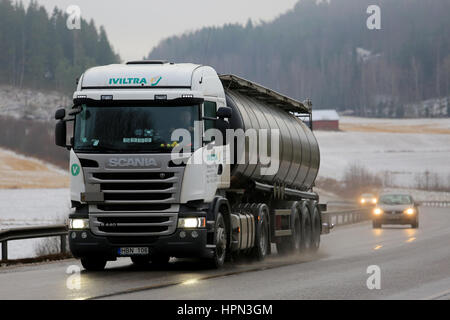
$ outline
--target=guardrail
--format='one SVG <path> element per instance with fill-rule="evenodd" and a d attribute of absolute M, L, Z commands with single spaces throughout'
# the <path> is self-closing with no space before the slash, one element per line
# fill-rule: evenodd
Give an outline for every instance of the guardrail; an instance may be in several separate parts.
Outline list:
<path fill-rule="evenodd" d="M 420 204 L 421 206 L 434 207 L 450 207 L 450 201 L 421 201 Z"/>
<path fill-rule="evenodd" d="M 8 241 L 15 240 L 20 240 L 37 238 L 50 237 L 60 237 L 61 243 L 61 253 L 66 252 L 67 230 L 67 225 L 52 225 L 50 226 L 43 226 L 29 227 L 9 229 L 0 231 L 0 240 L 2 251 L 1 257 L 1 261 L 6 261 L 8 258 Z"/>
<path fill-rule="evenodd" d="M 332 228 L 337 225 L 343 225 L 357 223 L 363 221 L 370 220 L 370 209 L 365 209 L 359 208 L 357 209 L 351 209 L 339 211 L 335 211 L 325 212 L 322 213 L 322 233 L 329 233 Z"/>
<path fill-rule="evenodd" d="M 349 210 L 333 212 L 330 212 L 326 213 L 329 217 L 331 223 L 335 225 L 339 225 L 350 224 L 368 220 L 370 219 L 370 210 L 366 209 L 353 209 Z"/>
<path fill-rule="evenodd" d="M 66 252 L 66 244 L 68 231 L 66 225 L 52 225 L 48 226 L 42 226 L 17 228 L 0 231 L 0 241 L 2 250 L 1 261 L 6 261 L 8 258 L 8 241 L 16 240 L 20 240 L 49 237 L 60 237 L 61 245 L 61 253 Z M 355 223 L 370 219 L 369 210 L 360 208 L 358 209 L 348 209 L 350 210 L 322 212 L 323 220 L 327 225 L 328 232 L 334 225 L 339 225 Z"/>

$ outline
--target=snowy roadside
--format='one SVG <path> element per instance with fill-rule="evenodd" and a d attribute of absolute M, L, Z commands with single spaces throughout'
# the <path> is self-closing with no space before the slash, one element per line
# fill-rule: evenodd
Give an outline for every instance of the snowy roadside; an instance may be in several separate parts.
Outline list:
<path fill-rule="evenodd" d="M 450 177 L 450 167 L 448 161 L 450 157 L 450 134 L 424 134 L 402 133 L 370 132 L 340 132 L 316 131 L 315 134 L 318 140 L 321 152 L 321 161 L 319 173 L 319 177 L 327 177 L 342 181 L 344 171 L 352 164 L 358 164 L 363 166 L 373 173 L 383 175 L 388 173 L 394 184 L 404 187 L 415 187 L 417 174 L 422 174 L 426 171 L 436 174 L 443 178 Z"/>
<path fill-rule="evenodd" d="M 20 227 L 42 225 L 52 225 L 64 222 L 68 215 L 70 208 L 69 193 L 69 189 L 0 189 L 0 230 Z M 43 239 L 31 239 L 29 240 L 20 240 L 8 242 L 8 259 L 14 259 L 36 257 L 35 250 L 37 245 Z"/>

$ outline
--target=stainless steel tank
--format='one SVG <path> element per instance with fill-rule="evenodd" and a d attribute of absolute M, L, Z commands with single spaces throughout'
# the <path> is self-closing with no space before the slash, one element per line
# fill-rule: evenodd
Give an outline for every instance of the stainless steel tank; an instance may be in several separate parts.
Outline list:
<path fill-rule="evenodd" d="M 245 184 L 249 179 L 269 184 L 283 184 L 287 187 L 305 191 L 311 188 L 316 178 L 319 169 L 320 159 L 320 153 L 317 141 L 311 130 L 299 119 L 292 114 L 273 105 L 237 91 L 225 89 L 227 104 L 233 110 L 229 125 L 233 129 L 257 129 L 278 129 L 280 137 L 279 144 L 279 156 L 280 164 L 276 175 L 260 175 L 261 164 L 248 164 L 249 154 L 248 139 L 246 139 L 246 159 L 245 164 L 233 164 L 232 169 L 232 185 L 236 186 Z"/>

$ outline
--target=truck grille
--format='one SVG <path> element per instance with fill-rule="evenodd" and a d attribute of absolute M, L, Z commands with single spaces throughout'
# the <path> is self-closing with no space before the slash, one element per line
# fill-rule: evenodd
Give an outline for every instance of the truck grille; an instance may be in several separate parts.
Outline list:
<path fill-rule="evenodd" d="M 160 200 L 164 200 L 168 199 L 172 197 L 172 194 L 168 193 L 169 194 L 157 193 L 151 193 L 151 191 L 148 193 L 107 193 L 106 191 L 104 197 L 105 201 L 111 200 L 114 201 L 133 201 Z"/>
<path fill-rule="evenodd" d="M 176 172 L 93 172 L 88 180 L 91 183 L 95 183 L 100 185 L 100 189 L 104 194 L 105 203 L 126 203 L 130 204 L 157 203 L 174 203 L 178 197 L 180 175 Z"/>
<path fill-rule="evenodd" d="M 107 204 L 103 205 L 97 205 L 96 208 L 97 209 L 101 211 L 110 212 L 117 212 L 124 211 L 122 212 L 131 211 L 165 211 L 171 209 L 172 206 L 169 204 Z"/>
<path fill-rule="evenodd" d="M 90 228 L 95 234 L 104 235 L 130 235 L 143 236 L 151 234 L 152 235 L 164 235 L 173 233 L 175 231 L 177 220 L 177 213 L 167 213 L 163 215 L 144 216 L 140 214 L 131 214 L 112 216 L 106 216 L 102 214 L 90 214 Z"/>
<path fill-rule="evenodd" d="M 181 189 L 181 182 L 185 168 L 169 166 L 171 159 L 170 154 L 151 155 L 161 167 L 143 168 L 127 167 L 115 168 L 107 167 L 108 160 L 116 155 L 83 154 L 82 157 L 99 163 L 98 167 L 83 166 L 83 171 L 85 176 L 86 190 L 98 190 L 103 193 L 104 202 L 100 203 L 93 203 L 89 205 L 90 225 L 91 229 L 94 234 L 117 237 L 122 236 L 130 236 L 142 237 L 166 235 L 175 232 L 177 222 Z M 132 158 L 137 155 L 119 155 L 123 158 Z"/>

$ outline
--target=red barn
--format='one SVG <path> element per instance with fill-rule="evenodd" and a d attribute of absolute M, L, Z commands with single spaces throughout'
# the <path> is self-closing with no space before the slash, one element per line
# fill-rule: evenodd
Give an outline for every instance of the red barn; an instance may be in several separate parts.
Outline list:
<path fill-rule="evenodd" d="M 312 114 L 313 130 L 325 130 L 338 131 L 339 129 L 339 116 L 336 110 L 313 110 Z"/>

